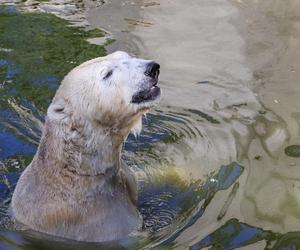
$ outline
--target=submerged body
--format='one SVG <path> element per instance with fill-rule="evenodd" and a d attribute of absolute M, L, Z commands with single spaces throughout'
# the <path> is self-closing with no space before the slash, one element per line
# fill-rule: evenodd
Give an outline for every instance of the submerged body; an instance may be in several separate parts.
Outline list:
<path fill-rule="evenodd" d="M 133 58 L 123 52 L 116 52 L 106 57 L 94 59 L 75 68 L 66 76 L 56 94 L 48 110 L 44 129 L 38 150 L 31 163 L 21 175 L 12 198 L 12 212 L 16 220 L 31 229 L 49 234 L 72 239 L 86 241 L 105 241 L 119 239 L 140 228 L 141 220 L 136 206 L 137 194 L 137 185 L 133 174 L 127 166 L 121 161 L 121 153 L 122 145 L 131 131 L 135 133 L 141 129 L 141 116 L 155 104 L 160 95 L 160 89 L 156 86 L 160 67 L 155 62 Z"/>

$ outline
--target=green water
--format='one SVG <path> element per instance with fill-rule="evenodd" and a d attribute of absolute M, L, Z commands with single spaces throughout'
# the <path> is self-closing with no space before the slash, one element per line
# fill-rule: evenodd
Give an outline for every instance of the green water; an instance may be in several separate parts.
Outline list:
<path fill-rule="evenodd" d="M 224 164 L 216 171 L 207 176 L 205 181 L 194 181 L 186 184 L 175 172 L 155 180 L 141 183 L 141 191 L 139 195 L 139 208 L 144 219 L 147 236 L 143 234 L 116 242 L 91 244 L 74 242 L 56 238 L 51 238 L 32 232 L 19 232 L 14 229 L 7 212 L 14 187 L 22 170 L 29 164 L 36 150 L 41 131 L 39 125 L 43 121 L 46 110 L 61 80 L 66 73 L 75 66 L 89 59 L 105 55 L 106 51 L 104 46 L 93 45 L 87 42 L 87 38 L 104 36 L 102 32 L 98 30 L 87 31 L 82 28 L 71 27 L 68 22 L 49 14 L 26 14 L 17 12 L 15 6 L 0 6 L 0 194 L 0 249 L 128 249 L 171 249 L 176 246 L 176 239 L 184 231 L 195 224 L 198 219 L 205 213 L 209 205 L 219 192 L 229 189 L 229 194 L 224 207 L 218 208 L 220 212 L 218 220 L 222 219 L 239 187 L 239 179 L 245 168 L 238 163 Z M 125 159 L 129 165 L 133 165 L 133 160 L 144 172 L 150 162 L 158 164 L 168 164 L 167 159 L 160 158 L 154 143 L 171 144 L 176 144 L 185 137 L 202 136 L 200 132 L 187 127 L 185 117 L 194 117 L 199 122 L 208 122 L 215 126 L 222 123 L 215 118 L 198 110 L 182 110 L 171 107 L 169 111 L 163 110 L 157 110 L 151 114 L 144 120 L 145 128 L 138 141 L 131 136 L 125 146 Z M 261 241 L 266 241 L 266 249 L 300 249 L 300 232 L 293 232 L 282 235 L 240 222 L 236 219 L 230 219 L 215 231 L 190 245 L 190 249 L 233 249 L 254 244 Z M 299 146 L 295 145 L 286 149 L 287 155 L 299 156 Z"/>

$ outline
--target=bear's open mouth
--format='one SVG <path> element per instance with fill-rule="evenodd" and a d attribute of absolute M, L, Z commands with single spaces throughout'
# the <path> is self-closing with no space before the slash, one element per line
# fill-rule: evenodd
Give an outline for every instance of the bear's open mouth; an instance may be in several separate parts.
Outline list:
<path fill-rule="evenodd" d="M 156 99 L 160 96 L 160 92 L 161 92 L 159 87 L 157 85 L 157 81 L 150 89 L 144 90 L 139 92 L 134 95 L 133 95 L 132 99 L 132 103 L 139 104 L 141 103 L 154 101 Z"/>

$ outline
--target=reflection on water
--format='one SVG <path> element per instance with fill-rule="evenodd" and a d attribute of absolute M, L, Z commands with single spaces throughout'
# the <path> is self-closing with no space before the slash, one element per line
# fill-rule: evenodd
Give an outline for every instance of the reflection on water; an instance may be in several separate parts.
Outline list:
<path fill-rule="evenodd" d="M 172 244 L 181 233 L 187 228 L 194 224 L 204 213 L 206 208 L 216 193 L 221 190 L 228 189 L 237 179 L 243 171 L 243 167 L 242 167 L 235 163 L 226 166 L 222 166 L 217 174 L 215 174 L 209 177 L 204 185 L 199 185 L 199 183 L 191 184 L 188 192 L 182 192 L 179 196 L 175 197 L 177 202 L 179 202 L 184 210 L 182 210 L 184 217 L 179 219 L 176 229 L 174 223 L 171 227 L 173 230 L 170 235 L 164 238 L 158 245 L 164 246 Z M 222 211 L 222 212 L 226 213 L 226 211 Z"/>
<path fill-rule="evenodd" d="M 270 231 L 265 231 L 259 228 L 248 225 L 240 222 L 236 219 L 231 219 L 218 229 L 200 241 L 194 244 L 189 248 L 192 250 L 203 249 L 208 247 L 212 247 L 212 249 L 234 249 L 253 244 L 259 241 L 265 241 L 266 248 L 263 248 L 267 250 L 271 249 L 276 250 L 291 249 L 299 249 L 300 245 L 300 236 L 299 232 L 294 232 L 288 233 L 284 235 L 277 234 Z M 251 249 L 258 249 L 256 245 Z"/>
<path fill-rule="evenodd" d="M 102 1 L 85 6 L 80 0 L 76 5 L 62 1 L 38 4 L 36 8 L 31 4 L 18 3 L 18 9 L 35 11 L 31 14 L 18 13 L 14 4 L 0 7 L 0 238 L 1 249 L 215 249 L 232 249 L 242 247 L 249 249 L 300 249 L 299 232 L 300 219 L 298 190 L 300 178 L 296 160 L 299 155 L 299 143 L 289 144 L 288 124 L 261 104 L 253 90 L 253 78 L 242 51 L 244 42 L 233 25 L 234 21 L 240 20 L 238 9 L 227 1 L 191 0 L 188 4 L 175 0 L 170 4 L 168 0 L 154 1 L 116 1 L 112 0 L 103 5 Z M 102 32 L 95 30 L 86 31 L 82 28 L 70 27 L 66 21 L 49 14 L 39 14 L 38 11 L 45 10 L 75 22 L 83 18 L 84 8 L 88 8 L 88 19 L 94 25 L 112 31 L 117 40 L 111 48 L 121 48 L 138 55 L 154 58 L 162 65 L 162 88 L 164 93 L 161 105 L 143 118 L 143 133 L 137 138 L 130 136 L 124 146 L 124 159 L 135 172 L 139 182 L 139 208 L 144 220 L 144 230 L 136 235 L 116 242 L 89 244 L 48 237 L 34 232 L 16 232 L 8 215 L 8 208 L 13 190 L 20 173 L 32 159 L 38 143 L 46 109 L 62 77 L 74 66 L 88 59 L 106 54 L 104 47 L 90 44 L 85 39 L 104 36 Z"/>

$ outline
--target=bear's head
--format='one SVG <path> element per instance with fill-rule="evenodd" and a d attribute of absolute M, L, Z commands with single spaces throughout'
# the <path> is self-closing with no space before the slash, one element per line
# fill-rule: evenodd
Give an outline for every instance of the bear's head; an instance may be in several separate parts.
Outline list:
<path fill-rule="evenodd" d="M 61 119 L 64 114 L 72 112 L 81 117 L 88 120 L 92 123 L 97 123 L 102 126 L 118 129 L 127 128 L 135 133 L 139 132 L 141 128 L 141 116 L 158 102 L 160 95 L 160 88 L 157 86 L 159 73 L 159 65 L 153 61 L 140 59 L 131 56 L 124 52 L 118 51 L 107 56 L 98 58 L 88 61 L 73 69 L 64 79 L 53 101 L 48 110 L 48 117 L 55 119 Z"/>

